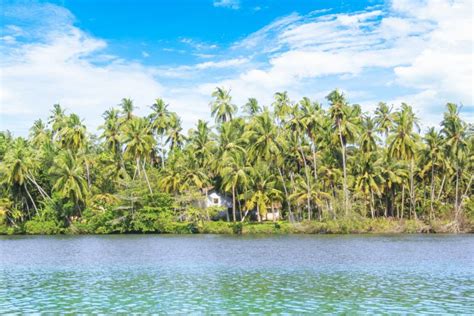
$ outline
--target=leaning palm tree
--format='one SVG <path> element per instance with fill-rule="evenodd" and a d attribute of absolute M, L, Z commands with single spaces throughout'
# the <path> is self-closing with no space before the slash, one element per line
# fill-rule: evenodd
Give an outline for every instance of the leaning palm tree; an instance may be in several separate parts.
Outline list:
<path fill-rule="evenodd" d="M 28 210 L 29 206 L 26 200 L 29 199 L 36 212 L 37 210 L 37 205 L 28 188 L 28 184 L 37 186 L 41 195 L 48 196 L 39 186 L 34 178 L 33 174 L 37 168 L 37 162 L 33 153 L 24 139 L 19 138 L 14 141 L 13 145 L 7 152 L 4 158 L 0 163 L 0 184 L 6 184 L 15 198 L 21 201 L 26 207 Z M 27 199 L 23 199 L 24 195 L 26 195 Z"/>
<path fill-rule="evenodd" d="M 220 87 L 217 87 L 211 96 L 215 99 L 211 103 L 211 114 L 215 119 L 216 123 L 223 123 L 232 120 L 233 116 L 237 110 L 237 108 L 232 102 L 232 98 L 230 95 L 230 91 Z"/>

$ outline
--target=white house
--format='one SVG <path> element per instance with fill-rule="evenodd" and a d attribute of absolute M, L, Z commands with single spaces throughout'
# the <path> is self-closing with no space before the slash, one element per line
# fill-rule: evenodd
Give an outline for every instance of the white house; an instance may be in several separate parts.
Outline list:
<path fill-rule="evenodd" d="M 219 207 L 232 208 L 232 201 L 231 197 L 229 197 L 215 190 L 212 190 L 208 192 L 206 204 L 207 207 Z"/>

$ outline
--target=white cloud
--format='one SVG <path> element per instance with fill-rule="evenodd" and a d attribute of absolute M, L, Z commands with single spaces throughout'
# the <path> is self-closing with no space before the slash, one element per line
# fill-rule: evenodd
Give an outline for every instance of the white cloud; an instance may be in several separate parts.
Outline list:
<path fill-rule="evenodd" d="M 74 17 L 65 9 L 50 5 L 35 5 L 30 11 L 19 8 L 7 10 L 8 15 L 18 15 L 31 22 L 39 15 L 43 21 L 31 30 L 8 25 L 0 40 L 0 129 L 10 128 L 25 135 L 25 127 L 18 128 L 18 122 L 29 124 L 38 117 L 46 117 L 51 105 L 58 102 L 85 118 L 89 126 L 95 128 L 101 120 L 100 115 L 105 109 L 118 103 L 122 97 L 131 97 L 144 113 L 153 99 L 159 96 L 164 97 L 183 118 L 186 129 L 200 118 L 208 118 L 210 94 L 217 85 L 231 88 L 235 103 L 242 104 L 249 97 L 256 97 L 264 104 L 271 104 L 273 92 L 287 90 L 292 98 L 297 99 L 305 95 L 322 100 L 329 90 L 338 87 L 348 92 L 351 101 L 360 102 L 367 110 L 379 100 L 398 103 L 405 101 L 413 105 L 418 114 L 427 125 L 440 121 L 445 102 L 463 103 L 472 110 L 465 117 L 473 122 L 473 58 L 472 9 L 470 0 L 437 0 L 418 2 L 403 0 L 393 0 L 387 8 L 375 8 L 349 14 L 336 14 L 324 11 L 312 12 L 306 15 L 292 14 L 278 19 L 227 48 L 182 37 L 181 42 L 193 49 L 192 53 L 208 60 L 193 65 L 145 66 L 137 62 L 121 59 L 108 51 L 107 42 L 88 34 L 73 26 Z M 168 49 L 178 53 L 187 52 L 174 48 Z M 142 51 L 143 58 L 149 53 Z"/>
<path fill-rule="evenodd" d="M 216 7 L 221 7 L 228 8 L 236 10 L 240 8 L 240 1 L 238 0 L 214 0 L 213 5 Z"/>

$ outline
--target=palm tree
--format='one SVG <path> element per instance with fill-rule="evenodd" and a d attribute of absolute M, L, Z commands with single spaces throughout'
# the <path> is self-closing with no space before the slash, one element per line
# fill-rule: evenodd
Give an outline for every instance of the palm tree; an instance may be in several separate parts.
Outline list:
<path fill-rule="evenodd" d="M 455 197 L 454 202 L 455 222 L 458 222 L 461 209 L 460 208 L 460 201 L 459 197 L 460 187 L 460 180 L 462 177 L 462 165 L 466 161 L 468 150 L 468 145 L 466 141 L 466 137 L 467 125 L 459 118 L 459 108 L 454 103 L 447 103 L 447 112 L 445 112 L 443 121 L 441 122 L 442 127 L 441 131 L 445 137 L 445 141 L 446 155 L 451 158 L 455 169 Z"/>
<path fill-rule="evenodd" d="M 104 112 L 103 116 L 105 120 L 104 124 L 98 127 L 104 131 L 99 138 L 104 139 L 106 148 L 113 153 L 114 156 L 121 156 L 121 146 L 122 148 L 121 140 L 122 134 L 121 136 L 121 131 L 119 117 L 119 111 L 115 109 L 111 109 Z"/>
<path fill-rule="evenodd" d="M 355 190 L 363 194 L 373 219 L 375 216 L 375 209 L 374 194 L 381 196 L 382 192 L 381 187 L 385 181 L 382 175 L 382 166 L 381 168 L 382 160 L 377 160 L 376 152 L 362 152 L 358 157 L 358 164 L 355 165 L 355 173 L 357 174 L 355 182 Z"/>
<path fill-rule="evenodd" d="M 29 207 L 27 203 L 23 198 L 24 193 L 30 201 L 36 212 L 37 208 L 35 201 L 30 192 L 27 186 L 28 182 L 37 185 L 33 175 L 34 171 L 37 167 L 37 162 L 26 141 L 22 138 L 18 138 L 13 143 L 12 149 L 8 150 L 4 158 L 0 163 L 0 183 L 6 184 L 11 190 L 14 197 L 18 197 L 27 208 L 28 210 Z M 45 191 L 39 191 L 43 195 Z"/>
<path fill-rule="evenodd" d="M 348 196 L 347 173 L 346 156 L 346 143 L 344 140 L 343 130 L 343 126 L 347 121 L 348 105 L 343 94 L 338 90 L 334 90 L 326 97 L 330 104 L 329 114 L 333 120 L 337 133 L 340 143 L 342 153 L 343 171 L 343 184 L 344 202 L 344 206 L 346 217 L 348 214 L 349 203 Z"/>
<path fill-rule="evenodd" d="M 174 113 L 173 113 L 170 118 L 169 128 L 167 133 L 168 137 L 166 141 L 167 144 L 170 144 L 170 150 L 172 151 L 175 149 L 181 148 L 184 143 L 185 139 L 184 135 L 182 133 L 181 119 Z"/>
<path fill-rule="evenodd" d="M 288 95 L 286 91 L 282 92 L 279 92 L 275 93 L 274 98 L 273 106 L 275 115 L 279 122 L 279 126 L 288 116 L 291 113 L 292 109 L 292 105 Z"/>
<path fill-rule="evenodd" d="M 51 138 L 51 132 L 47 129 L 45 125 L 41 119 L 39 119 L 34 122 L 33 126 L 30 130 L 30 139 L 31 143 L 33 146 L 38 148 L 50 142 Z"/>
<path fill-rule="evenodd" d="M 258 103 L 257 99 L 253 98 L 249 98 L 247 102 L 243 107 L 243 112 L 248 114 L 251 117 L 261 112 L 262 109 Z"/>
<path fill-rule="evenodd" d="M 52 130 L 53 136 L 56 140 L 58 134 L 64 126 L 66 122 L 66 118 L 65 111 L 61 106 L 60 104 L 55 104 L 53 105 L 53 109 L 51 112 L 48 123 L 52 125 Z"/>
<path fill-rule="evenodd" d="M 125 122 L 126 122 L 130 121 L 133 117 L 133 112 L 135 108 L 133 102 L 134 101 L 129 98 L 124 98 L 120 101 L 122 102 L 118 105 L 121 107 L 123 115 L 124 115 L 123 120 Z"/>
<path fill-rule="evenodd" d="M 143 118 L 132 118 L 124 131 L 123 142 L 125 145 L 125 156 L 134 159 L 136 163 L 135 171 L 133 178 L 141 174 L 140 170 L 142 168 L 150 193 L 153 193 L 148 178 L 145 167 L 147 159 L 155 143 L 155 141 L 151 133 L 151 130 L 147 120 Z"/>
<path fill-rule="evenodd" d="M 264 111 L 263 113 L 254 117 L 251 124 L 247 126 L 250 128 L 244 133 L 243 138 L 249 140 L 250 147 L 249 148 L 249 154 L 255 159 L 262 159 L 267 161 L 279 154 L 279 146 L 277 142 L 277 129 L 272 120 L 268 111 Z"/>
<path fill-rule="evenodd" d="M 151 122 L 151 126 L 158 139 L 157 140 L 159 144 L 161 157 L 161 167 L 164 168 L 165 158 L 165 148 L 164 136 L 167 132 L 170 127 L 171 122 L 172 114 L 168 109 L 168 106 L 163 99 L 157 98 L 152 106 L 150 106 L 152 112 L 149 117 Z"/>
<path fill-rule="evenodd" d="M 226 192 L 231 191 L 233 204 L 232 208 L 233 214 L 233 221 L 236 222 L 236 191 L 239 186 L 244 186 L 248 185 L 251 168 L 245 164 L 245 159 L 241 153 L 237 152 L 226 157 L 226 159 L 222 165 L 223 167 L 220 172 L 223 180 L 223 187 Z"/>
<path fill-rule="evenodd" d="M 60 134 L 61 143 L 64 147 L 69 149 L 75 152 L 82 148 L 86 145 L 86 128 L 82 123 L 79 117 L 75 114 L 71 114 L 66 120 L 66 125 L 61 129 Z"/>
<path fill-rule="evenodd" d="M 436 131 L 434 127 L 431 127 L 425 135 L 424 138 L 426 145 L 422 150 L 421 158 L 424 158 L 423 161 L 424 168 L 422 168 L 422 174 L 430 172 L 430 212 L 429 216 L 432 220 L 434 217 L 434 210 L 435 188 L 435 175 L 436 171 L 442 168 L 442 162 L 445 158 L 443 154 L 444 149 L 443 146 L 444 140 L 440 132 Z"/>
<path fill-rule="evenodd" d="M 276 180 L 274 176 L 270 173 L 267 165 L 263 162 L 257 162 L 250 170 L 249 185 L 251 189 L 251 193 L 249 198 L 246 202 L 247 209 L 252 209 L 256 208 L 257 216 L 259 222 L 261 222 L 261 217 L 265 215 L 267 211 L 267 207 L 273 203 L 273 195 L 281 196 L 281 192 L 276 186 Z"/>
<path fill-rule="evenodd" d="M 381 101 L 375 111 L 375 118 L 374 118 L 377 128 L 380 133 L 384 134 L 385 138 L 386 139 L 387 139 L 389 131 L 393 128 L 394 124 L 394 117 L 392 113 L 392 108 L 394 107 L 389 107 L 386 103 L 382 102 Z"/>
<path fill-rule="evenodd" d="M 216 123 L 223 123 L 232 120 L 233 116 L 237 110 L 237 108 L 232 102 L 232 98 L 230 95 L 230 90 L 226 90 L 218 86 L 212 94 L 214 101 L 211 102 L 211 114 L 215 119 Z"/>
<path fill-rule="evenodd" d="M 88 188 L 86 180 L 84 176 L 84 171 L 82 165 L 79 163 L 71 150 L 67 150 L 55 159 L 53 167 L 49 171 L 54 180 L 53 191 L 59 193 L 61 197 L 68 199 L 74 202 L 76 207 L 80 215 L 80 208 L 85 203 L 88 192 Z"/>
<path fill-rule="evenodd" d="M 411 107 L 404 103 L 403 104 L 400 112 L 395 113 L 394 123 L 395 121 L 394 133 L 387 138 L 388 145 L 388 153 L 391 158 L 402 159 L 406 161 L 410 161 L 410 181 L 409 185 L 410 189 L 410 212 L 416 219 L 416 213 L 414 209 L 415 203 L 414 174 L 415 162 L 415 158 L 418 148 L 418 140 L 419 138 L 417 134 L 413 132 L 414 128 L 419 126 L 417 124 L 417 119 L 413 112 Z M 402 208 L 404 202 L 402 198 Z M 401 190 L 405 190 L 403 186 Z"/>

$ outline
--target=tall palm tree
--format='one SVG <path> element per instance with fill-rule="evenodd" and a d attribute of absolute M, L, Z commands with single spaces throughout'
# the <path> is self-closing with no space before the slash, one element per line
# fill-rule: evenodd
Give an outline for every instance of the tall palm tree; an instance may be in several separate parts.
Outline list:
<path fill-rule="evenodd" d="M 185 137 L 182 133 L 181 119 L 174 113 L 173 113 L 170 118 L 169 127 L 169 128 L 167 132 L 168 139 L 167 137 L 166 143 L 170 145 L 170 150 L 173 151 L 174 149 L 181 148 L 184 143 L 185 139 Z"/>
<path fill-rule="evenodd" d="M 415 205 L 414 171 L 415 165 L 415 156 L 417 152 L 419 136 L 414 132 L 414 128 L 418 126 L 417 119 L 410 106 L 404 103 L 403 104 L 400 112 L 395 113 L 395 117 L 394 122 L 395 122 L 394 133 L 390 135 L 387 141 L 389 145 L 388 148 L 388 153 L 391 158 L 402 159 L 406 161 L 410 161 L 410 180 L 409 184 L 410 190 L 410 212 L 416 219 L 416 213 L 414 209 Z M 404 201 L 402 201 L 403 206 Z"/>
<path fill-rule="evenodd" d="M 250 144 L 249 153 L 254 159 L 262 159 L 267 161 L 279 154 L 279 146 L 277 142 L 277 129 L 272 120 L 269 111 L 264 111 L 263 113 L 254 117 L 247 131 L 244 133 L 243 138 L 248 139 Z"/>
<path fill-rule="evenodd" d="M 377 130 L 385 136 L 385 140 L 387 139 L 389 131 L 393 128 L 394 124 L 394 117 L 392 113 L 392 111 L 393 107 L 389 107 L 386 103 L 382 102 L 380 102 L 377 107 L 375 111 L 375 118 L 374 116 L 375 123 L 377 127 Z"/>
<path fill-rule="evenodd" d="M 143 118 L 132 118 L 124 132 L 123 141 L 125 145 L 125 156 L 134 159 L 136 165 L 133 178 L 135 178 L 137 174 L 140 176 L 142 168 L 150 193 L 153 193 L 146 170 L 146 161 L 155 144 L 155 140 L 152 135 L 150 127 L 147 120 Z"/>
<path fill-rule="evenodd" d="M 232 208 L 233 216 L 233 221 L 236 222 L 236 199 L 237 193 L 236 191 L 239 186 L 244 186 L 248 185 L 249 179 L 249 175 L 251 168 L 245 163 L 245 159 L 241 153 L 237 152 L 226 157 L 226 159 L 222 165 L 223 167 L 220 171 L 223 181 L 223 187 L 226 192 L 231 191 L 233 204 Z"/>
<path fill-rule="evenodd" d="M 230 90 L 226 90 L 225 88 L 217 87 L 212 94 L 212 96 L 214 99 L 211 103 L 211 114 L 215 119 L 216 123 L 223 123 L 232 120 L 233 116 L 237 110 L 237 108 L 232 102 L 232 98 L 230 95 Z"/>
<path fill-rule="evenodd" d="M 103 115 L 105 122 L 98 128 L 103 130 L 103 132 L 99 138 L 104 139 L 106 148 L 114 154 L 112 155 L 117 156 L 121 158 L 121 153 L 122 149 L 121 138 L 122 137 L 119 116 L 119 111 L 113 108 L 106 111 Z"/>
<path fill-rule="evenodd" d="M 345 213 L 347 217 L 348 214 L 349 203 L 347 179 L 346 150 L 346 143 L 344 140 L 343 130 L 343 126 L 347 121 L 348 104 L 343 94 L 338 90 L 334 90 L 326 97 L 330 104 L 329 114 L 333 120 L 337 133 L 340 143 L 342 153 L 343 173 L 343 183 L 344 205 Z"/>
<path fill-rule="evenodd" d="M 163 99 L 157 98 L 154 103 L 154 104 L 150 106 L 152 112 L 149 117 L 151 122 L 151 126 L 154 132 L 157 137 L 157 141 L 160 149 L 161 163 L 161 167 L 164 168 L 165 158 L 165 144 L 164 137 L 170 127 L 171 122 L 172 114 L 173 113 L 168 110 L 168 106 Z"/>
<path fill-rule="evenodd" d="M 441 131 L 445 137 L 445 147 L 448 155 L 454 164 L 455 172 L 455 196 L 454 203 L 455 221 L 458 222 L 460 211 L 460 180 L 462 176 L 462 165 L 466 161 L 468 150 L 468 144 L 466 140 L 467 125 L 459 118 L 459 109 L 456 104 L 448 103 L 447 106 L 447 112 L 445 112 L 443 121 L 441 122 L 442 127 Z"/>

